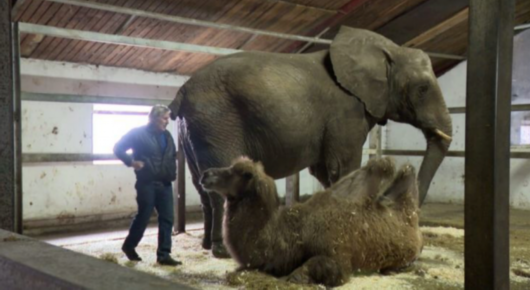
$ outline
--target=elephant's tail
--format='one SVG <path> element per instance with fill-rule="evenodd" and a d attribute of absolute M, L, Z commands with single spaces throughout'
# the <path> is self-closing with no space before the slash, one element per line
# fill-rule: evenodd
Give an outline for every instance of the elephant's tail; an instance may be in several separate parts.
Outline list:
<path fill-rule="evenodd" d="M 171 112 L 170 116 L 172 120 L 175 120 L 179 115 L 180 117 L 180 109 L 182 101 L 186 93 L 186 91 L 185 86 L 182 86 L 177 93 L 177 94 L 172 102 L 168 106 L 171 111 Z"/>

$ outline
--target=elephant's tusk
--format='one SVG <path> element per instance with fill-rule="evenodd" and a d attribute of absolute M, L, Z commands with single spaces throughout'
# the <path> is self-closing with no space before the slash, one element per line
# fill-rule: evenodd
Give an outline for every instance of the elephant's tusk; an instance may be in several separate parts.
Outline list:
<path fill-rule="evenodd" d="M 440 130 L 439 129 L 435 129 L 434 132 L 440 137 L 448 141 L 452 141 L 452 137 L 446 134 Z"/>

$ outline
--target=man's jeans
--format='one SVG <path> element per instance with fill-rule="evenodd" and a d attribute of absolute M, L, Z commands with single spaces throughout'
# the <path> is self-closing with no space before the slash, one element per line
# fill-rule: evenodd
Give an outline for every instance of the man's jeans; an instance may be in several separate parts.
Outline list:
<path fill-rule="evenodd" d="M 168 257 L 171 252 L 171 248 L 172 244 L 171 239 L 174 216 L 173 191 L 170 182 L 168 186 L 158 182 L 142 183 L 137 182 L 135 186 L 137 193 L 138 212 L 133 220 L 129 230 L 129 233 L 123 245 L 124 249 L 135 249 L 142 238 L 154 208 L 156 208 L 158 215 L 158 225 L 159 223 L 157 258 L 162 259 Z"/>

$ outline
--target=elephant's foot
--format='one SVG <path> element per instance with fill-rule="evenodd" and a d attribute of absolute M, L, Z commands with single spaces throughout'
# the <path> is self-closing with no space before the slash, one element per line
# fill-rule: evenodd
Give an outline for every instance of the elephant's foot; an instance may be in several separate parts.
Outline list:
<path fill-rule="evenodd" d="M 206 250 L 208 250 L 212 249 L 212 242 L 210 237 L 208 237 L 205 235 L 202 240 L 202 248 Z"/>
<path fill-rule="evenodd" d="M 212 243 L 212 253 L 214 257 L 219 258 L 229 258 L 231 257 L 228 251 L 225 246 L 222 242 L 216 242 Z"/>

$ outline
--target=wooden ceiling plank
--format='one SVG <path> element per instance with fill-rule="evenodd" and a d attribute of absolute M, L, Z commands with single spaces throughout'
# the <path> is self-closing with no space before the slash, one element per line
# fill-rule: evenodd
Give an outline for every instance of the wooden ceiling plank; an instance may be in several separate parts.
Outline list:
<path fill-rule="evenodd" d="M 124 46 L 117 46 L 115 50 L 110 51 L 105 57 L 103 61 L 106 65 L 111 65 L 113 64 L 112 60 L 118 55 L 127 50 L 130 47 Z M 137 19 L 133 21 L 133 22 L 127 29 L 120 34 L 120 35 L 129 36 L 134 32 L 134 28 L 139 25 L 142 25 L 146 19 Z M 141 1 L 138 3 L 142 4 L 137 8 L 141 10 L 146 10 L 153 5 L 156 5 L 156 3 L 148 1 Z"/>
<path fill-rule="evenodd" d="M 465 8 L 450 18 L 442 22 L 412 39 L 403 44 L 404 46 L 413 47 L 419 47 L 441 33 L 446 32 L 453 27 L 463 22 L 467 23 L 469 8 Z"/>
<path fill-rule="evenodd" d="M 370 0 L 348 15 L 341 24 L 352 27 L 374 30 L 379 28 L 393 19 L 425 2 L 427 0 Z M 331 38 L 335 36 L 340 26 L 338 25 L 329 31 L 325 36 Z"/>
<path fill-rule="evenodd" d="M 179 52 L 172 52 L 166 51 L 161 53 L 159 58 L 151 62 L 155 70 L 160 71 L 168 71 L 172 70 L 175 66 L 175 61 L 179 61 L 183 62 L 192 54 L 188 54 Z M 224 9 L 217 12 L 210 20 L 218 22 L 225 15 L 234 9 L 238 5 L 245 1 L 241 1 L 237 3 L 231 1 L 232 5 L 228 6 Z M 210 28 L 184 26 L 180 25 L 179 28 L 185 31 L 191 31 L 195 32 L 199 31 L 203 33 L 206 31 L 212 31 L 212 29 Z M 189 33 L 183 33 L 184 37 L 180 40 L 183 41 L 188 42 L 196 44 L 191 37 Z M 198 17 L 200 12 L 198 9 L 196 9 L 185 14 L 188 17 Z M 205 56 L 196 54 L 196 59 L 204 58 Z"/>
<path fill-rule="evenodd" d="M 122 14 L 116 13 L 106 13 L 104 20 L 100 21 L 105 24 L 97 30 L 102 33 L 113 34 L 116 30 L 125 20 L 127 16 Z M 81 48 L 74 59 L 74 62 L 79 62 L 94 63 L 91 60 L 94 54 L 103 44 L 95 42 L 90 42 Z M 117 5 L 123 5 L 127 0 L 118 0 Z"/>
<path fill-rule="evenodd" d="M 89 25 L 91 21 L 100 11 L 95 10 L 91 9 L 86 9 L 86 11 L 81 11 L 77 13 L 80 17 L 75 23 L 72 28 L 73 29 L 82 31 L 86 29 Z M 74 47 L 71 46 L 78 42 L 76 40 L 64 39 L 56 48 L 53 54 L 50 55 L 50 60 L 57 60 L 59 61 L 64 60 L 64 56 Z M 74 16 L 74 20 L 77 18 Z"/>
<path fill-rule="evenodd" d="M 162 57 L 155 62 L 153 67 L 158 71 L 171 71 L 175 70 L 178 65 L 187 61 L 191 58 L 195 59 L 198 63 L 199 61 L 209 56 L 202 54 L 194 54 L 183 52 L 172 52 L 167 51 L 162 53 Z M 184 40 L 186 42 L 197 44 L 196 38 L 195 33 L 200 35 L 208 31 L 212 31 L 215 30 L 210 28 L 196 27 L 189 27 L 184 29 L 190 32 L 190 28 L 194 33 L 186 33 Z M 191 12 L 190 17 L 197 17 L 201 11 L 196 10 Z"/>
<path fill-rule="evenodd" d="M 158 29 L 161 26 L 162 22 L 154 19 L 149 19 L 146 23 L 145 21 L 140 33 L 131 36 L 138 37 L 148 39 L 152 38 L 150 36 L 159 32 Z M 113 66 L 120 66 L 124 64 L 130 56 L 134 54 L 140 50 L 145 51 L 145 48 L 131 47 L 121 54 L 112 59 Z M 170 7 L 171 7 L 171 4 L 164 2 L 160 2 L 156 8 L 152 11 L 156 12 L 161 13 Z"/>
<path fill-rule="evenodd" d="M 27 19 L 27 21 L 31 21 L 35 23 L 45 23 L 51 18 L 58 8 L 56 4 L 51 6 L 50 3 L 42 3 L 36 12 L 32 14 L 31 18 Z M 32 53 L 43 39 L 45 37 L 42 35 L 31 34 L 26 37 L 20 40 L 19 39 L 21 54 L 21 56 L 26 57 L 32 54 Z"/>
<path fill-rule="evenodd" d="M 428 44 L 432 48 L 441 49 L 467 52 L 467 42 L 468 34 L 467 25 L 462 25 L 461 29 L 456 29 L 453 33 L 449 34 L 445 34 L 445 36 L 440 36 L 440 39 L 438 40 L 438 44 L 434 43 Z M 515 21 L 515 25 L 518 25 L 530 21 L 530 0 L 520 0 L 516 2 Z M 433 66 L 437 75 L 443 74 L 453 68 L 460 61 L 453 61 L 447 60 L 437 59 L 433 61 Z M 450 43 L 444 42 L 442 44 L 442 37 L 452 40 Z"/>
<path fill-rule="evenodd" d="M 286 25 L 280 22 L 273 23 L 268 29 L 281 29 L 281 27 L 285 27 L 288 29 L 283 32 L 297 34 L 306 34 L 306 32 L 312 30 L 314 26 L 333 15 L 310 11 L 306 9 L 298 9 L 295 14 L 289 15 L 289 19 L 292 19 L 290 25 Z M 282 51 L 288 46 L 292 44 L 292 41 L 278 41 L 272 38 L 264 36 L 259 36 L 251 43 L 244 47 L 250 50 L 277 51 Z M 312 23 L 312 25 L 307 25 L 307 23 Z"/>
<path fill-rule="evenodd" d="M 404 13 L 384 25 L 375 31 L 387 37 L 400 45 L 415 37 L 453 15 L 467 7 L 469 3 L 469 0 L 428 0 L 415 7 L 415 8 Z"/>
<path fill-rule="evenodd" d="M 60 5 L 59 10 L 53 15 L 61 15 L 61 17 L 55 17 L 55 16 L 50 19 L 46 25 L 64 27 L 77 12 L 80 8 L 66 5 Z M 44 58 L 43 56 L 48 50 L 52 50 L 55 46 L 61 39 L 50 37 L 45 37 L 41 43 L 37 47 L 30 56 L 32 58 Z"/>
<path fill-rule="evenodd" d="M 121 59 L 116 61 L 116 65 L 120 65 L 126 61 L 131 65 L 137 65 L 142 67 L 146 66 L 146 62 L 149 58 L 149 55 L 161 55 L 168 51 L 166 51 L 155 49 L 142 48 L 140 49 L 137 48 L 133 50 L 130 50 L 128 54 L 124 55 Z M 154 21 L 155 26 L 147 33 L 145 37 L 149 39 L 166 40 L 168 39 L 164 36 L 168 36 L 168 32 L 172 30 L 177 24 L 165 21 Z M 175 4 L 177 5 L 167 7 L 163 12 L 164 14 L 173 15 L 178 13 L 183 7 L 182 3 Z M 205 5 L 204 2 L 198 2 L 200 6 Z M 179 41 L 182 42 L 187 42 L 185 41 Z M 190 9 L 189 7 L 186 8 Z"/>
<path fill-rule="evenodd" d="M 91 51 L 90 53 L 92 56 L 86 60 L 89 63 L 95 63 L 108 64 L 108 62 L 105 62 L 106 57 L 115 51 L 124 47 L 120 46 L 111 44 L 98 43 Z M 127 20 L 127 15 L 120 14 L 116 14 L 113 18 L 111 27 L 109 27 L 109 34 L 117 34 L 117 33 Z M 129 8 L 139 9 L 142 5 L 146 5 L 148 2 L 141 0 L 127 0 L 121 5 Z M 122 31 L 120 34 L 124 33 Z"/>
<path fill-rule="evenodd" d="M 24 22 L 28 22 L 31 17 L 33 14 L 43 2 L 44 1 L 36 0 L 34 1 L 28 1 L 26 2 L 26 6 L 20 14 L 17 20 L 17 21 Z M 25 34 L 21 34 L 19 38 L 19 43 L 23 44 L 22 43 L 26 38 L 30 36 L 31 35 Z"/>
<path fill-rule="evenodd" d="M 280 9 L 284 7 L 279 7 L 281 12 L 278 13 L 276 10 L 272 10 L 270 14 L 274 15 L 266 24 L 263 28 L 268 30 L 275 31 L 280 31 L 283 33 L 291 33 L 295 34 L 293 30 L 296 30 L 296 26 L 298 25 L 298 20 L 300 16 L 306 11 L 305 6 L 297 6 L 293 7 L 289 7 L 289 9 Z M 260 45 L 253 45 L 253 43 L 259 43 L 266 42 L 272 38 L 258 35 L 254 37 L 252 41 L 248 41 L 240 47 L 240 49 L 249 50 L 257 50 L 253 48 Z M 285 18 L 293 21 L 287 24 L 284 22 Z M 278 42 L 284 43 L 286 40 L 278 39 L 274 39 Z"/>
<path fill-rule="evenodd" d="M 292 5 L 296 5 L 300 7 L 305 7 L 313 9 L 318 9 L 324 12 L 335 12 L 348 2 L 348 0 L 333 1 L 329 0 L 318 0 L 314 1 L 302 0 L 278 0 L 274 2 L 291 4 Z"/>
<path fill-rule="evenodd" d="M 173 41 L 180 41 L 184 42 L 184 39 L 180 36 L 183 34 L 182 30 L 186 29 L 186 25 L 181 25 L 169 22 L 163 22 L 160 30 L 164 33 L 154 36 L 153 38 L 164 40 Z M 128 59 L 138 60 L 144 65 L 150 67 L 154 67 L 154 63 L 158 62 L 158 60 L 163 59 L 168 55 L 169 55 L 169 51 L 163 51 L 156 49 L 148 49 L 132 56 Z M 178 3 L 169 13 L 169 15 L 177 15 L 182 8 Z M 202 29 L 204 28 L 194 27 L 194 29 Z M 176 35 L 178 37 L 172 37 L 172 35 Z M 138 59 L 142 57 L 142 60 Z"/>
<path fill-rule="evenodd" d="M 27 0 L 18 0 L 12 8 L 11 15 L 11 19 L 15 22 L 19 21 L 22 15 L 28 7 L 32 5 L 31 1 Z"/>
<path fill-rule="evenodd" d="M 80 17 L 81 18 L 86 14 L 87 10 L 80 8 L 67 5 L 62 5 L 67 8 L 69 13 L 61 14 L 62 7 L 56 14 L 51 20 L 57 24 L 48 24 L 48 25 L 61 27 L 73 29 L 79 21 Z M 61 51 L 63 46 L 65 42 L 70 41 L 66 39 L 56 38 L 52 38 L 51 42 L 44 47 L 46 40 L 50 37 L 46 37 L 46 39 L 39 45 L 35 51 L 39 55 L 34 58 L 39 58 L 53 60 L 56 55 Z M 38 49 L 42 47 L 41 51 Z M 32 58 L 34 57 L 32 54 Z"/>
<path fill-rule="evenodd" d="M 345 18 L 363 5 L 370 0 L 351 0 L 345 4 L 338 10 L 336 14 L 321 22 L 312 29 L 308 34 L 313 36 L 318 35 L 322 33 L 322 31 L 326 30 L 330 27 L 334 27 L 338 25 L 343 22 Z M 291 53 L 299 50 L 301 47 L 306 45 L 306 42 L 295 41 L 284 50 L 283 52 Z M 320 50 L 324 47 L 327 48 L 327 45 L 322 45 L 315 43 L 313 45 L 309 46 L 311 51 L 311 49 Z"/>
<path fill-rule="evenodd" d="M 86 21 L 86 23 L 82 30 L 97 32 L 101 32 L 101 29 L 111 17 L 115 13 L 111 13 L 104 11 L 99 10 L 95 12 L 94 16 L 90 20 Z M 65 52 L 61 54 L 57 60 L 61 61 L 65 61 L 74 62 L 80 52 L 81 52 L 82 48 L 91 44 L 90 42 L 74 40 L 65 48 Z M 110 0 L 103 0 L 104 3 Z"/>

